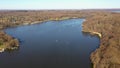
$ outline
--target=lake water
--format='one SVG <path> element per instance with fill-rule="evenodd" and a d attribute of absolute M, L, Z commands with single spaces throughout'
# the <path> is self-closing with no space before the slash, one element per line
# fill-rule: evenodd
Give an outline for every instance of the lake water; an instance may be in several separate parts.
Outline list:
<path fill-rule="evenodd" d="M 3 53 L 0 54 L 0 68 L 91 68 L 92 66 L 92 65 L 89 58 L 91 53 L 92 52 L 98 47 L 99 43 L 99 38 L 96 36 L 92 36 L 88 34 L 84 33 L 81 32 L 82 29 L 81 24 L 83 23 L 84 19 L 68 19 L 70 20 L 54 21 L 50 21 L 39 24 L 30 25 L 22 26 L 11 28 L 6 29 L 5 32 L 8 34 L 13 36 L 14 37 L 19 39 L 21 43 L 20 44 L 20 48 L 16 50 L 12 51 L 7 51 Z"/>
<path fill-rule="evenodd" d="M 111 11 L 111 12 L 120 13 L 120 10 L 113 10 L 115 11 Z"/>

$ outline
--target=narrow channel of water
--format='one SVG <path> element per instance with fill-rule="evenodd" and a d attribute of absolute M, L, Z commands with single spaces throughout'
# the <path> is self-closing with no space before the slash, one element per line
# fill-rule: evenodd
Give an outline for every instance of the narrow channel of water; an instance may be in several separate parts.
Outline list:
<path fill-rule="evenodd" d="M 120 13 L 120 10 L 112 10 L 114 11 L 109 11 L 111 12 Z"/>
<path fill-rule="evenodd" d="M 13 36 L 14 37 L 19 39 L 21 43 L 20 44 L 20 48 L 17 50 L 9 52 L 5 52 L 0 54 L 0 68 L 91 68 L 91 66 L 92 66 L 89 58 L 92 51 L 93 51 L 98 47 L 99 43 L 99 38 L 95 36 L 92 36 L 88 34 L 82 33 L 82 26 L 81 26 L 84 20 L 85 19 L 68 19 L 70 20 L 55 21 L 51 21 L 45 22 L 41 24 L 37 24 L 24 26 L 21 26 L 13 28 L 9 28 L 5 30 L 6 33 Z"/>

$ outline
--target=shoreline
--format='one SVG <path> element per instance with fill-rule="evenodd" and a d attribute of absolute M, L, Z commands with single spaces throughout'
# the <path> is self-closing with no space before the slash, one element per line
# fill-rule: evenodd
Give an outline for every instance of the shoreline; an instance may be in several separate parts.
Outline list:
<path fill-rule="evenodd" d="M 102 34 L 98 32 L 90 31 L 88 31 L 82 30 L 82 32 L 90 33 L 92 35 L 96 35 L 100 38 L 102 38 Z"/>
<path fill-rule="evenodd" d="M 7 50 L 7 49 L 12 50 L 17 49 L 19 46 L 19 40 L 16 38 L 12 37 L 12 36 L 7 34 L 4 30 L 4 29 L 0 31 L 0 39 L 1 37 L 0 42 L 0 53 L 1 53 Z"/>
<path fill-rule="evenodd" d="M 29 25 L 37 24 L 44 23 L 46 21 L 58 21 L 70 19 L 77 19 L 79 17 L 65 17 L 61 18 L 54 18 L 56 19 L 52 18 L 51 18 L 47 20 L 41 21 L 37 21 L 29 23 L 24 23 L 14 26 L 10 26 L 13 27 L 23 26 L 26 25 L 24 26 Z M 13 37 L 9 35 L 5 33 L 4 30 L 4 29 L 11 28 L 9 27 L 2 29 L 1 32 L 2 30 L 5 34 L 6 35 L 10 36 L 11 37 L 12 37 L 12 40 L 17 40 L 18 44 L 19 44 L 19 40 L 17 38 L 13 38 Z M 4 47 L 1 48 L 0 46 L 0 53 L 4 52 L 6 50 L 7 46 L 3 45 L 0 45 Z M 18 47 L 20 46 L 18 45 L 15 45 L 15 47 L 9 47 L 10 50 L 13 50 L 17 48 Z"/>

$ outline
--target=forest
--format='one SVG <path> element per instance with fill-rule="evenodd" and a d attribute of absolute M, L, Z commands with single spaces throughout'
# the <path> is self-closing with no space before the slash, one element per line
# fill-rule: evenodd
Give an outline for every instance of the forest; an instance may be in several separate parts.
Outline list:
<path fill-rule="evenodd" d="M 94 68 L 119 68 L 120 66 L 120 50 L 119 52 L 120 48 L 120 14 L 118 13 L 100 13 L 96 15 L 95 15 L 92 17 L 87 19 L 83 24 L 83 31 L 88 32 L 97 32 L 101 34 L 103 36 L 100 39 L 100 46 L 97 50 L 96 48 L 96 51 L 91 54 L 91 61 L 93 62 L 94 66 Z"/>

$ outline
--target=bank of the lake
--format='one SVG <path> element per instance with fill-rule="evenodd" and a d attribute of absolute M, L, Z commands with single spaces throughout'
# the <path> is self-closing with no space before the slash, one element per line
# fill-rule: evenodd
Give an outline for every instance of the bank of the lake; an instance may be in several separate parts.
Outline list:
<path fill-rule="evenodd" d="M 120 66 L 120 50 L 119 52 L 120 46 L 120 17 L 119 13 L 114 13 L 116 12 L 106 15 L 102 14 L 101 16 L 98 15 L 86 20 L 83 24 L 83 30 L 89 32 L 95 32 L 100 33 L 102 37 L 100 39 L 100 44 L 99 48 L 97 48 L 93 53 L 92 51 L 91 57 L 90 57 L 93 64 L 94 68 L 119 68 Z"/>
<path fill-rule="evenodd" d="M 16 39 L 7 34 L 3 31 L 0 31 L 0 53 L 5 51 L 6 50 L 13 50 L 18 48 L 19 46 L 19 41 Z"/>

